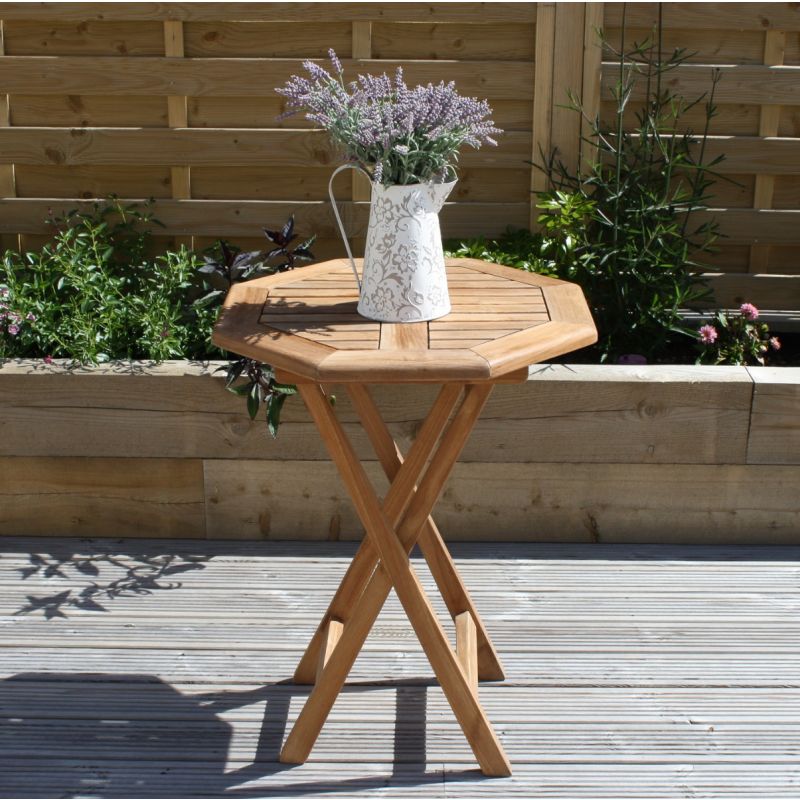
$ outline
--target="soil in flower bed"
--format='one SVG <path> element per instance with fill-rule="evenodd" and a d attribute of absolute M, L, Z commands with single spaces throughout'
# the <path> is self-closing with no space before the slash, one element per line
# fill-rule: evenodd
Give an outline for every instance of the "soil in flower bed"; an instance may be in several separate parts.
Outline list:
<path fill-rule="evenodd" d="M 781 343 L 781 348 L 778 352 L 771 350 L 768 354 L 766 366 L 780 367 L 795 367 L 800 366 L 800 332 L 775 332 Z M 686 342 L 675 342 L 670 346 L 662 357 L 649 363 L 665 365 L 685 365 L 694 363 L 698 353 L 693 343 L 687 340 Z M 599 362 L 599 354 L 596 347 L 592 346 L 549 360 L 553 363 L 576 363 L 595 364 Z"/>

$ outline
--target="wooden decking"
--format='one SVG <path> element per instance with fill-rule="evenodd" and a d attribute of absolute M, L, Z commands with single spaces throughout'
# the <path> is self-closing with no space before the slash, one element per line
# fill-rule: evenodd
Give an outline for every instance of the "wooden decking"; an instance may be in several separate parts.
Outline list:
<path fill-rule="evenodd" d="M 394 596 L 384 611 L 306 766 L 288 768 L 276 763 L 279 746 L 308 691 L 287 681 L 353 551 L 352 544 L 0 539 L 0 797 L 224 797 L 625 798 L 762 798 L 800 797 L 800 548 L 772 548 L 471 544 L 452 547 L 507 668 L 508 680 L 481 687 L 481 698 L 516 768 L 512 779 L 486 779 L 477 772 L 471 753 Z"/>

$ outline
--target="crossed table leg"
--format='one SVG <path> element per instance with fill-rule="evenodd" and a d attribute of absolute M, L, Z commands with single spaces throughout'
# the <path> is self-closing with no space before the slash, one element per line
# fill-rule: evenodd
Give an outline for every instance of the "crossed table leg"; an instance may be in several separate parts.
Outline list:
<path fill-rule="evenodd" d="M 502 777 L 511 774 L 511 766 L 480 704 L 477 689 L 478 678 L 501 679 L 504 673 L 486 631 L 437 529 L 429 515 L 491 391 L 492 384 L 444 384 L 404 461 L 364 385 L 350 384 L 348 393 L 391 483 L 382 505 L 320 385 L 298 380 L 299 391 L 342 478 L 367 534 L 295 672 L 295 682 L 315 685 L 284 745 L 279 759 L 286 764 L 305 762 L 360 650 L 393 586 L 484 774 Z M 418 541 L 456 625 L 456 651 L 452 647 L 407 556 Z M 442 435 L 463 390 L 463 401 Z"/>

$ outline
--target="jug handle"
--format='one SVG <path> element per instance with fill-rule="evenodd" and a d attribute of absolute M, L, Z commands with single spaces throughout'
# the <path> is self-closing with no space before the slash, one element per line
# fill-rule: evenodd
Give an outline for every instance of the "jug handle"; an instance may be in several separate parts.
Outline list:
<path fill-rule="evenodd" d="M 355 169 L 360 171 L 371 181 L 371 177 L 368 172 L 358 165 L 351 163 L 346 163 L 341 165 L 333 172 L 329 181 L 328 190 L 333 210 L 348 257 L 358 286 L 359 292 L 361 291 L 361 280 L 356 267 L 346 233 L 338 210 L 333 191 L 333 182 L 338 173 L 345 169 Z"/>

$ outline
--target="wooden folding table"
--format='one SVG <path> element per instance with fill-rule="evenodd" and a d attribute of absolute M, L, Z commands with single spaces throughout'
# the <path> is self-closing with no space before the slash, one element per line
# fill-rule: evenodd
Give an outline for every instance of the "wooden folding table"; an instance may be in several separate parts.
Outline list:
<path fill-rule="evenodd" d="M 510 764 L 478 698 L 478 680 L 503 680 L 503 670 L 490 638 L 430 514 L 495 383 L 525 381 L 529 365 L 595 342 L 596 331 L 581 290 L 574 284 L 473 259 L 453 259 L 446 263 L 453 312 L 435 321 L 392 324 L 369 321 L 356 313 L 357 287 L 348 261 L 336 260 L 236 285 L 228 294 L 212 340 L 223 348 L 273 365 L 279 380 L 296 384 L 350 496 L 367 533 L 294 673 L 295 683 L 315 685 L 280 753 L 282 763 L 305 762 L 358 654 L 389 593 L 394 588 L 484 774 L 503 777 L 511 773 Z M 400 452 L 381 417 L 367 386 L 382 383 L 437 383 L 442 387 L 405 458 Z M 325 392 L 330 385 L 343 383 L 391 485 L 383 500 L 379 499 Z M 420 547 L 455 624 L 455 649 L 435 613 L 408 558 L 416 543 Z"/>

